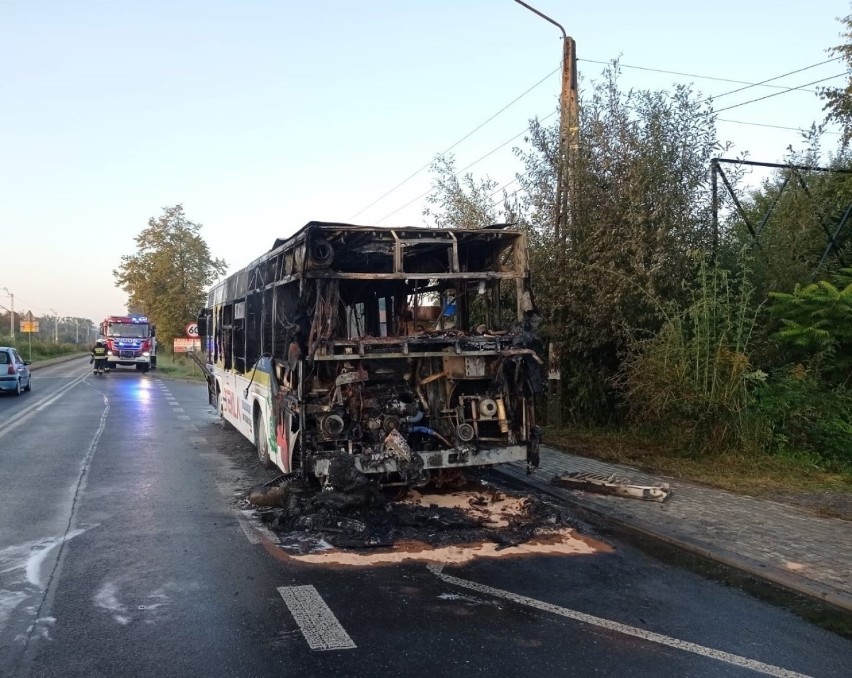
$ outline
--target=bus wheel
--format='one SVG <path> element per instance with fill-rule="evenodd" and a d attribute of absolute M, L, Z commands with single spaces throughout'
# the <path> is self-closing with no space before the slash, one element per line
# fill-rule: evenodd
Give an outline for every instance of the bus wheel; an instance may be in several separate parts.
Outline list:
<path fill-rule="evenodd" d="M 255 444 L 257 451 L 258 457 L 262 465 L 266 468 L 271 468 L 272 464 L 269 453 L 269 447 L 268 438 L 265 432 L 263 424 L 263 418 L 260 410 L 256 410 L 254 417 L 254 432 Z"/>

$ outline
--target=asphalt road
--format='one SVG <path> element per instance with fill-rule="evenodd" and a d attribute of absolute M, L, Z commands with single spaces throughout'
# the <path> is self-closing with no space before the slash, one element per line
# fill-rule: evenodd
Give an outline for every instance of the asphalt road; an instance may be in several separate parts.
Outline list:
<path fill-rule="evenodd" d="M 742 592 L 656 560 L 608 537 L 609 548 L 587 555 L 506 557 L 453 566 L 414 562 L 366 568 L 305 564 L 285 556 L 235 504 L 237 494 L 272 477 L 255 462 L 248 441 L 217 425 L 203 386 L 123 370 L 101 377 L 90 376 L 87 360 L 37 370 L 32 393 L 0 399 L 0 676 L 416 676 L 615 675 L 650 676 L 849 675 L 852 643 Z"/>

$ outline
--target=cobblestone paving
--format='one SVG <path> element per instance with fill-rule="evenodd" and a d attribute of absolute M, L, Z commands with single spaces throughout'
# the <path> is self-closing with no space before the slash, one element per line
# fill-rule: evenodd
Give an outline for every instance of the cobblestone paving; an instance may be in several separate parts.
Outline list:
<path fill-rule="evenodd" d="M 665 503 L 661 503 L 568 490 L 574 500 L 592 509 L 649 531 L 695 544 L 708 551 L 747 559 L 755 564 L 780 571 L 787 577 L 800 580 L 805 587 L 811 582 L 827 588 L 852 602 L 852 523 L 838 519 L 820 517 L 796 507 L 691 484 L 675 479 L 653 476 L 631 468 L 580 457 L 542 446 L 540 468 L 531 477 L 533 484 L 548 484 L 554 475 L 578 471 L 619 476 L 641 485 L 668 483 L 673 493 Z M 503 468 L 511 475 L 525 478 L 524 465 L 518 464 Z"/>

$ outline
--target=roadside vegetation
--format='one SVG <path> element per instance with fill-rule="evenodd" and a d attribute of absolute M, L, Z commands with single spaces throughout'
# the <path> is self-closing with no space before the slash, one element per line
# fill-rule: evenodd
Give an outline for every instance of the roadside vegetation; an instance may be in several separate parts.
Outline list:
<path fill-rule="evenodd" d="M 205 375 L 203 371 L 197 364 L 184 354 L 163 352 L 158 354 L 156 373 L 168 377 L 204 382 L 205 380 Z"/>
<path fill-rule="evenodd" d="M 786 151 L 789 166 L 829 168 L 833 173 L 779 167 L 758 186 L 746 186 L 736 163 L 724 167 L 737 202 L 720 182 L 719 207 L 714 220 L 711 167 L 714 157 L 744 158 L 718 138 L 712 100 L 681 84 L 668 91 L 625 90 L 620 86 L 618 62 L 614 62 L 581 93 L 580 146 L 569 169 L 572 180 L 566 229 L 556 230 L 559 127 L 533 120 L 524 146 L 515 150 L 523 166 L 512 194 L 492 180 L 456 173 L 453 156 L 440 156 L 433 164 L 433 187 L 424 216 L 436 224 L 452 223 L 473 229 L 500 222 L 518 223 L 530 236 L 530 259 L 544 343 L 558 348 L 563 426 L 546 426 L 544 441 L 576 452 L 747 493 L 786 497 L 791 493 L 826 493 L 825 513 L 847 516 L 831 507 L 835 494 L 852 494 L 852 220 L 842 221 L 852 213 L 852 84 L 822 90 L 828 119 L 842 125 L 842 138 L 826 136 L 819 122 L 803 133 L 801 148 Z M 852 75 L 852 15 L 843 21 L 848 43 L 828 51 L 842 58 Z"/>
<path fill-rule="evenodd" d="M 0 345 L 9 346 L 15 348 L 24 360 L 30 360 L 34 363 L 40 361 L 56 357 L 78 353 L 85 353 L 89 352 L 89 347 L 82 344 L 68 343 L 55 343 L 50 341 L 36 340 L 30 341 L 26 335 L 16 334 L 14 341 L 8 336 L 0 336 Z"/>

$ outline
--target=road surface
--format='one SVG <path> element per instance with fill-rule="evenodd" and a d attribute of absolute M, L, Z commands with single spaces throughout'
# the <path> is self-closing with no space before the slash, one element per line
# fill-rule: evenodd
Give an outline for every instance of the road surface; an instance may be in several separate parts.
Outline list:
<path fill-rule="evenodd" d="M 286 554 L 250 512 L 241 511 L 235 497 L 275 475 L 260 468 L 247 441 L 218 425 L 203 386 L 123 369 L 102 377 L 92 376 L 86 359 L 36 370 L 31 393 L 0 398 L 0 676 L 416 676 L 615 675 L 648 676 L 848 676 L 852 643 L 743 592 L 673 567 L 585 528 L 591 551 L 575 555 L 504 556 L 458 565 L 410 561 L 389 565 L 353 566 L 305 563 Z"/>

